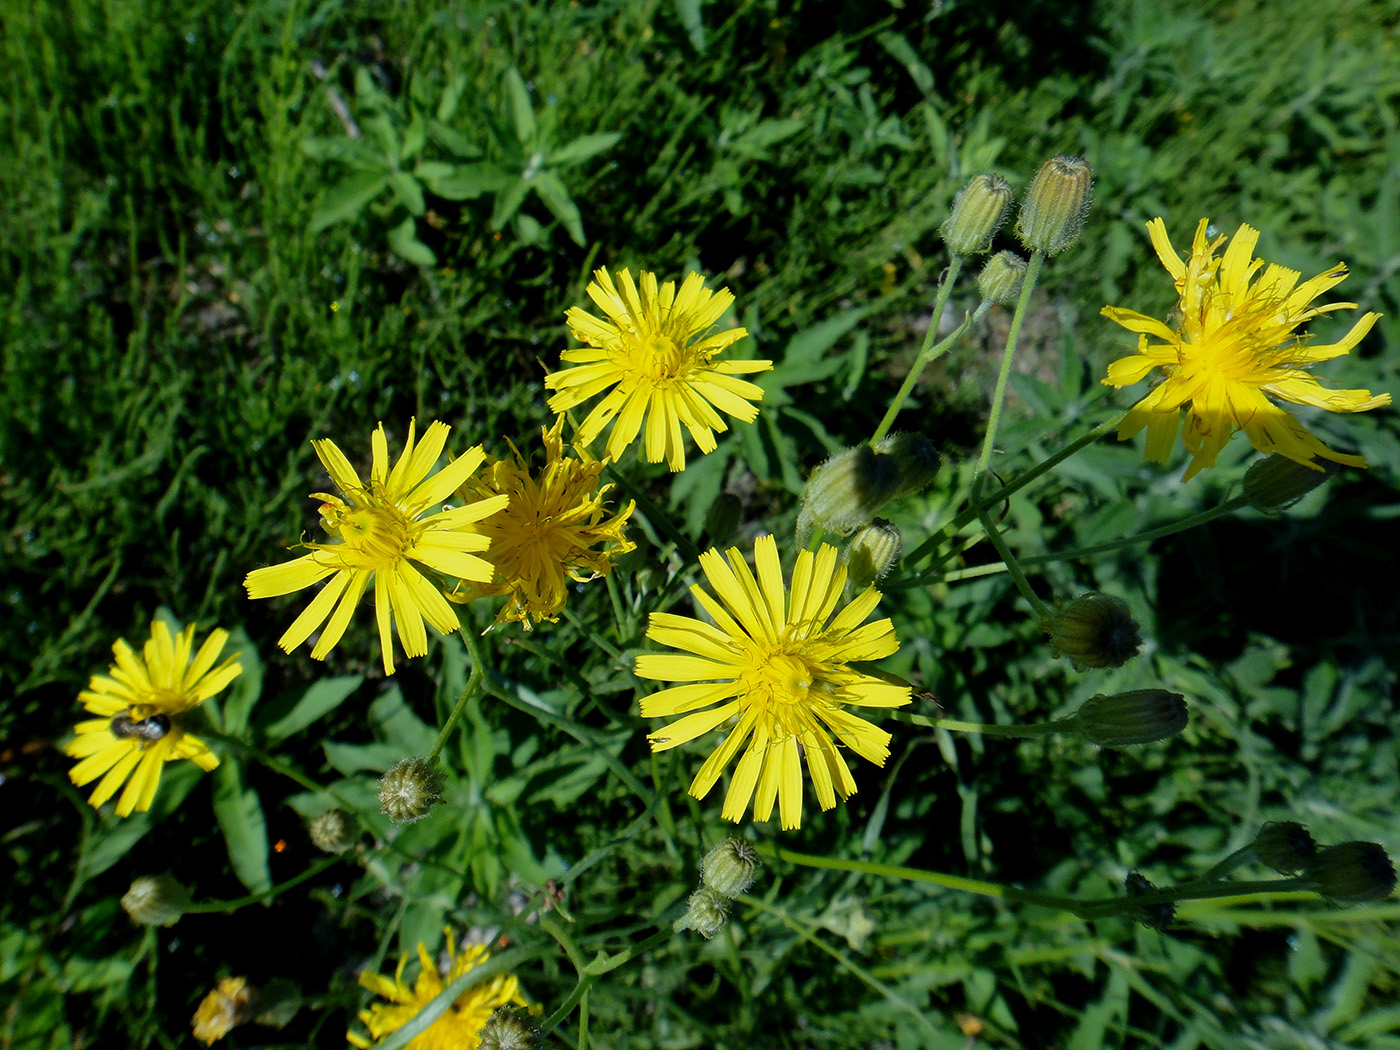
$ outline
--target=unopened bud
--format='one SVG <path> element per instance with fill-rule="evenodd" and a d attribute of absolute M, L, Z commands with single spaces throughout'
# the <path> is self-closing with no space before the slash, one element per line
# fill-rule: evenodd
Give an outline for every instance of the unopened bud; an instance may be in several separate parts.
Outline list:
<path fill-rule="evenodd" d="M 359 836 L 359 829 L 354 817 L 341 809 L 331 809 L 314 818 L 308 825 L 308 831 L 313 844 L 325 853 L 338 854 L 347 851 L 354 845 Z"/>
<path fill-rule="evenodd" d="M 1122 599 L 1092 591 L 1060 606 L 1041 623 L 1057 656 L 1066 655 L 1077 670 L 1088 668 L 1117 668 L 1138 652 L 1142 644 L 1139 627 Z"/>
<path fill-rule="evenodd" d="M 256 1010 L 257 993 L 243 977 L 224 978 L 201 1002 L 192 1020 L 193 1033 L 196 1038 L 210 1045 L 227 1035 L 233 1028 L 252 1019 Z"/>
<path fill-rule="evenodd" d="M 989 259 L 977 278 L 979 292 L 982 300 L 1007 305 L 1013 304 L 1019 298 L 1027 268 L 1027 262 L 1011 251 L 1000 251 Z"/>
<path fill-rule="evenodd" d="M 887 501 L 893 497 L 900 485 L 899 467 L 893 456 L 879 454 L 865 442 L 835 454 L 812 473 L 804 489 L 797 527 L 798 546 L 805 546 L 814 528 L 819 527 L 837 536 L 847 536 L 870 521 Z"/>
<path fill-rule="evenodd" d="M 931 440 L 923 434 L 914 432 L 899 432 L 885 436 L 875 446 L 876 455 L 889 457 L 893 460 L 897 473 L 897 483 L 892 498 L 898 499 L 921 491 L 930 485 L 938 473 L 940 457 Z"/>
<path fill-rule="evenodd" d="M 891 523 L 881 518 L 857 531 L 846 552 L 847 579 L 853 589 L 863 591 L 885 576 L 897 564 L 902 552 L 902 541 L 899 530 Z"/>
<path fill-rule="evenodd" d="M 1129 916 L 1138 922 L 1148 927 L 1159 931 L 1167 928 L 1175 920 L 1175 904 L 1169 900 L 1150 903 L 1144 903 L 1128 912 Z M 1156 888 L 1145 876 L 1135 871 L 1129 874 L 1125 881 L 1125 893 L 1130 898 L 1155 892 Z"/>
<path fill-rule="evenodd" d="M 121 904 L 135 923 L 148 926 L 170 926 L 176 923 L 186 911 L 191 901 L 189 891 L 172 876 L 165 874 L 156 876 L 145 876 L 135 879 L 126 894 L 121 898 Z"/>
<path fill-rule="evenodd" d="M 700 869 L 703 884 L 726 898 L 734 898 L 748 890 L 760 865 L 757 850 L 749 841 L 736 837 L 730 837 L 713 847 L 701 861 Z"/>
<path fill-rule="evenodd" d="M 1312 467 L 1278 454 L 1271 454 L 1256 463 L 1247 471 L 1243 481 L 1243 495 L 1253 509 L 1265 512 L 1273 512 L 1289 508 L 1336 473 L 1339 468 L 1330 462 L 1320 462 L 1320 467 Z"/>
<path fill-rule="evenodd" d="M 539 1028 L 532 1023 L 529 1013 L 520 1007 L 508 1004 L 495 1009 L 478 1032 L 478 1050 L 539 1050 L 543 1045 Z"/>
<path fill-rule="evenodd" d="M 680 932 L 690 928 L 708 940 L 723 927 L 728 918 L 729 899 L 705 885 L 690 895 L 687 911 L 674 925 L 675 932 Z"/>
<path fill-rule="evenodd" d="M 1308 829 L 1299 822 L 1267 822 L 1261 829 L 1252 845 L 1255 857 L 1262 864 L 1283 875 L 1290 875 L 1300 870 L 1312 861 L 1317 852 L 1317 847 Z"/>
<path fill-rule="evenodd" d="M 740 524 L 742 513 L 742 502 L 738 497 L 730 493 L 721 493 L 707 512 L 704 524 L 705 533 L 709 543 L 716 546 L 725 544 L 732 539 Z"/>
<path fill-rule="evenodd" d="M 1074 717 L 1076 730 L 1089 741 L 1101 747 L 1117 748 L 1150 743 L 1170 738 L 1178 734 L 1186 727 L 1188 720 L 1187 708 L 1182 695 L 1158 689 L 1144 689 L 1108 696 L 1100 695 L 1092 697 L 1082 705 Z"/>
<path fill-rule="evenodd" d="M 1092 173 L 1084 158 L 1057 156 L 1043 164 L 1026 191 L 1017 222 L 1017 231 L 1026 249 L 1054 256 L 1077 241 L 1091 203 Z"/>
<path fill-rule="evenodd" d="M 1305 865 L 1302 877 L 1307 881 L 1308 887 L 1335 905 L 1345 906 L 1379 901 L 1389 896 L 1396 886 L 1396 872 L 1384 848 L 1377 843 L 1350 841 L 1322 849 Z"/>
<path fill-rule="evenodd" d="M 381 811 L 397 824 L 412 823 L 422 818 L 441 800 L 444 783 L 442 775 L 434 761 L 417 756 L 397 762 L 379 781 Z"/>
<path fill-rule="evenodd" d="M 1013 200 L 1013 189 L 1006 180 L 994 174 L 978 174 L 955 197 L 949 217 L 939 230 L 950 251 L 956 255 L 974 255 L 986 252 L 994 236 L 1006 220 Z"/>

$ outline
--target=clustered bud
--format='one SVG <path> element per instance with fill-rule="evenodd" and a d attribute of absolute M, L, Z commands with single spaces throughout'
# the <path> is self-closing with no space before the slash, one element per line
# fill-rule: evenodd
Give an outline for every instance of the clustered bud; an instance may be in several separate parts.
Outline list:
<path fill-rule="evenodd" d="M 676 921 L 673 928 L 677 932 L 692 929 L 708 940 L 722 928 L 727 920 L 729 907 L 729 899 L 708 886 L 703 886 L 691 894 L 685 915 Z"/>
<path fill-rule="evenodd" d="M 1175 918 L 1175 904 L 1169 900 L 1150 903 L 1143 903 L 1128 912 L 1129 916 L 1136 921 L 1152 929 L 1161 931 L 1169 927 Z M 1130 898 L 1136 897 L 1155 892 L 1155 886 L 1141 873 L 1135 871 L 1129 873 L 1125 881 L 1125 893 Z"/>
<path fill-rule="evenodd" d="M 938 470 L 938 456 L 930 441 L 921 434 L 895 434 L 887 436 L 873 447 L 865 442 L 838 452 L 813 471 L 804 489 L 796 531 L 798 546 L 805 546 L 815 527 L 839 536 L 847 536 L 869 523 L 888 500 L 917 492 L 931 483 Z"/>
<path fill-rule="evenodd" d="M 521 1007 L 508 1004 L 496 1008 L 478 1032 L 478 1050 L 538 1050 L 543 1045 L 539 1028 L 531 1022 L 530 1014 Z"/>
<path fill-rule="evenodd" d="M 1007 305 L 1012 304 L 1019 298 L 1027 269 L 1027 262 L 1015 253 L 1008 251 L 1000 251 L 989 259 L 976 279 L 982 302 L 991 302 Z"/>
<path fill-rule="evenodd" d="M 1077 670 L 1088 668 L 1117 668 L 1138 652 L 1142 644 L 1139 627 L 1122 599 L 1092 591 L 1060 606 L 1041 623 L 1057 656 L 1066 655 Z"/>
<path fill-rule="evenodd" d="M 257 991 L 248 985 L 246 978 L 240 977 L 224 978 L 201 1002 L 192 1020 L 193 1033 L 196 1038 L 210 1045 L 227 1035 L 233 1028 L 252 1019 L 256 1010 Z"/>
<path fill-rule="evenodd" d="M 954 200 L 949 217 L 939 231 L 952 254 L 965 256 L 979 254 L 987 251 L 994 236 L 1006 220 L 1013 200 L 1013 190 L 1006 180 L 994 174 L 979 174 L 967 183 Z"/>
<path fill-rule="evenodd" d="M 1324 462 L 1321 467 L 1312 467 L 1278 454 L 1271 454 L 1256 463 L 1247 471 L 1243 481 L 1243 495 L 1253 509 L 1268 513 L 1286 509 L 1294 504 L 1337 472 L 1338 468 L 1335 464 Z"/>
<path fill-rule="evenodd" d="M 120 902 L 135 923 L 150 926 L 170 926 L 175 924 L 189 907 L 191 900 L 190 892 L 172 876 L 164 874 L 156 876 L 145 876 L 135 879 Z"/>
<path fill-rule="evenodd" d="M 325 853 L 340 854 L 350 849 L 358 838 L 359 829 L 354 817 L 340 809 L 331 809 L 314 818 L 308 825 L 308 831 L 313 844 Z"/>
<path fill-rule="evenodd" d="M 1118 748 L 1160 741 L 1177 735 L 1186 727 L 1188 720 L 1187 708 L 1182 695 L 1159 689 L 1142 689 L 1109 696 L 1097 695 L 1084 702 L 1074 717 L 1076 730 L 1089 741 L 1101 747 Z"/>
<path fill-rule="evenodd" d="M 1261 828 L 1251 847 L 1255 857 L 1262 864 L 1283 875 L 1292 875 L 1311 862 L 1317 852 L 1317 846 L 1309 830 L 1300 823 L 1287 821 L 1283 822 L 1268 822 Z"/>
<path fill-rule="evenodd" d="M 1031 251 L 1053 256 L 1069 247 L 1077 241 L 1091 203 L 1092 173 L 1086 161 L 1080 157 L 1057 156 L 1043 164 L 1026 191 L 1017 222 L 1017 231 L 1025 247 Z"/>
<path fill-rule="evenodd" d="M 852 587 L 861 591 L 873 585 L 890 571 L 898 561 L 902 552 L 902 540 L 899 530 L 891 523 L 883 519 L 877 519 L 858 531 L 846 551 L 847 580 Z"/>
<path fill-rule="evenodd" d="M 1302 875 L 1308 888 L 1318 893 L 1331 903 L 1342 906 L 1374 902 L 1387 898 L 1395 888 L 1397 879 L 1394 867 L 1384 848 L 1375 842 L 1350 841 L 1322 849 L 1304 865 Z"/>
<path fill-rule="evenodd" d="M 738 837 L 729 837 L 712 848 L 701 861 L 700 867 L 702 884 L 727 898 L 734 898 L 748 890 L 760 865 L 757 850 L 749 841 Z"/>
<path fill-rule="evenodd" d="M 402 824 L 415 822 L 427 815 L 434 805 L 441 801 L 444 784 L 443 777 L 435 761 L 417 756 L 399 761 L 386 772 L 379 782 L 380 811 L 396 823 Z"/>

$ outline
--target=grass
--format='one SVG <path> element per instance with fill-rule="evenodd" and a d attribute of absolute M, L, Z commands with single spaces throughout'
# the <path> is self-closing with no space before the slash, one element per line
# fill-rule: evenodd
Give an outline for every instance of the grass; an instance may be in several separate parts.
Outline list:
<path fill-rule="evenodd" d="M 1126 338 L 1095 314 L 1105 302 L 1166 316 L 1173 299 L 1141 226 L 1161 214 L 1179 244 L 1201 216 L 1262 229 L 1261 254 L 1312 275 L 1345 258 L 1353 275 L 1337 294 L 1386 315 L 1357 353 L 1325 366 L 1336 386 L 1400 390 L 1396 19 L 1385 3 L 1151 4 L 901 7 L 657 4 L 186 4 L 80 1 L 9 13 L 3 41 L 0 279 L 4 282 L 3 556 L 9 613 L 0 623 L 8 889 L 0 908 L 1 1046 L 176 1045 L 199 998 L 226 972 L 295 981 L 286 1026 L 237 1029 L 230 1045 L 338 1045 L 362 998 L 353 976 L 455 925 L 538 949 L 520 980 L 549 1016 L 590 958 L 641 943 L 691 892 L 697 858 L 729 826 L 682 792 L 700 762 L 696 751 L 647 752 L 630 669 L 650 610 L 680 594 L 691 570 L 666 546 L 667 526 L 694 540 L 721 489 L 742 498 L 742 534 L 790 531 L 804 477 L 832 451 L 870 434 L 918 348 L 945 258 L 936 230 L 968 175 L 996 169 L 1020 186 L 1050 153 L 1084 153 L 1096 171 L 1095 206 L 1079 246 L 1052 262 L 1032 308 L 1000 447 L 1012 473 L 1129 402 L 1097 381 Z M 1281 518 L 1249 512 L 1121 554 L 1036 569 L 1041 594 L 1103 589 L 1127 598 L 1151 642 L 1138 664 L 1094 677 L 1052 661 L 1004 576 L 887 591 L 904 648 L 882 667 L 927 686 L 950 717 L 985 722 L 1060 718 L 1089 696 L 1155 681 L 1190 696 L 1195 720 L 1182 741 L 1116 753 L 1061 736 L 1017 743 L 896 725 L 896 752 L 851 801 L 787 836 L 758 824 L 749 833 L 802 853 L 919 867 L 1083 897 L 1114 895 L 1131 869 L 1165 885 L 1199 875 L 1270 819 L 1300 819 L 1323 841 L 1378 840 L 1395 853 L 1393 524 L 1400 425 L 1388 411 L 1307 420 L 1330 440 L 1371 458 Z M 116 637 L 141 638 L 156 611 L 243 631 L 245 740 L 372 811 L 373 773 L 436 736 L 472 664 L 452 637 L 386 682 L 365 616 L 322 666 L 274 647 L 299 602 L 247 602 L 241 579 L 315 524 L 306 495 L 325 486 L 308 440 L 330 435 L 355 459 L 373 425 L 442 418 L 466 444 L 531 446 L 549 418 L 539 379 L 567 343 L 563 318 L 597 265 L 706 273 L 733 290 L 756 356 L 784 362 L 759 419 L 672 479 L 631 459 L 622 472 L 652 506 L 637 517 L 644 549 L 604 587 L 581 593 L 556 629 L 488 635 L 493 676 L 446 752 L 453 819 L 424 820 L 366 859 L 344 860 L 259 906 L 188 916 L 172 931 L 131 927 L 116 902 L 136 875 L 171 870 L 205 899 L 241 899 L 260 878 L 283 884 L 318 862 L 302 822 L 327 804 L 256 761 L 227 760 L 217 780 L 166 775 L 153 817 L 101 818 L 68 782 L 59 744 Z M 1332 911 L 1311 902 L 1196 903 L 1167 934 L 885 879 L 770 862 L 721 937 L 678 939 L 601 977 L 556 1037 L 613 1047 L 886 1046 L 1252 1047 L 1397 1046 L 1395 903 Z M 1114 540 L 1217 504 L 1246 462 L 1241 442 L 1187 487 L 1129 446 L 1100 442 L 1010 501 L 1002 526 L 1012 549 L 1029 556 Z M 899 425 L 919 425 L 945 453 L 939 479 L 895 514 L 911 547 L 963 499 L 996 369 L 997 314 L 931 370 Z M 400 156 L 358 169 L 345 144 L 390 134 Z M 567 893 L 550 935 L 526 920 L 549 881 Z M 323 718 L 281 738 L 270 731 L 309 694 L 326 705 Z M 519 188 L 536 152 L 564 192 Z M 345 182 L 365 173 L 385 184 L 355 208 Z M 564 150 L 587 136 L 616 136 L 577 163 Z M 244 816 L 209 820 L 205 791 Z"/>

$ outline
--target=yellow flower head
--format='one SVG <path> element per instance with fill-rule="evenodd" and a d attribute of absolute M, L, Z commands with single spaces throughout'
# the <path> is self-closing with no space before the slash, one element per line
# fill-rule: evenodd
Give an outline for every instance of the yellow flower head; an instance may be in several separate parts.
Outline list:
<path fill-rule="evenodd" d="M 227 1035 L 233 1028 L 250 1020 L 254 1012 L 257 995 L 244 977 L 231 977 L 222 979 L 215 989 L 209 992 L 201 1002 L 192 1020 L 193 1033 L 196 1038 L 210 1045 Z"/>
<path fill-rule="evenodd" d="M 717 355 L 748 334 L 744 327 L 708 334 L 734 301 L 730 291 L 709 292 L 698 272 L 687 275 L 678 292 L 673 281 L 658 286 L 655 274 L 642 271 L 640 293 L 628 270 L 620 271 L 616 286 L 606 268 L 600 268 L 586 291 L 606 316 L 602 319 L 579 308 L 568 309 L 566 317 L 573 336 L 588 346 L 565 351 L 560 360 L 578 365 L 547 376 L 546 387 L 558 391 L 549 401 L 549 408 L 559 415 L 604 391 L 609 391 L 584 420 L 574 440 L 587 447 L 613 419 L 617 420 L 606 445 L 607 455 L 615 460 L 635 440 L 645 422 L 645 449 L 648 462 L 666 461 L 672 472 L 684 469 L 685 457 L 681 428 L 684 424 L 703 454 L 716 449 L 715 433 L 728 430 L 716 408 L 746 423 L 755 420 L 762 388 L 734 376 L 770 370 L 773 362 L 756 360 L 712 361 Z"/>
<path fill-rule="evenodd" d="M 622 531 L 636 504 L 631 502 L 608 518 L 604 504 L 611 485 L 598 485 L 605 462 L 577 460 L 563 455 L 562 416 L 549 428 L 541 430 L 547 459 L 536 477 L 512 444 L 513 459 L 487 459 L 487 468 L 479 478 L 470 478 L 459 495 L 468 503 L 497 496 L 508 497 L 508 505 L 472 527 L 489 539 L 496 579 L 482 583 L 464 583 L 447 596 L 453 601 L 466 602 L 482 597 L 506 595 L 508 599 L 494 622 L 518 621 L 527 631 L 535 620 L 556 621 L 567 597 L 570 581 L 582 582 L 608 575 L 612 568 L 612 559 L 636 548 Z"/>
<path fill-rule="evenodd" d="M 188 626 L 173 637 L 165 622 L 156 620 L 140 657 L 124 639 L 113 644 L 115 660 L 109 675 L 94 675 L 78 697 L 87 711 L 100 717 L 76 724 L 76 738 L 62 748 L 67 755 L 81 760 L 68 773 L 73 783 L 80 786 L 102 776 L 88 801 L 95 807 L 101 806 L 125 783 L 115 814 L 122 817 L 148 810 L 156 793 L 162 767 L 167 762 L 188 758 L 206 772 L 218 766 L 218 759 L 201 740 L 184 730 L 185 713 L 224 689 L 243 671 L 235 655 L 214 666 L 229 637 L 225 630 L 214 630 L 195 654 L 193 648 L 195 625 Z"/>
<path fill-rule="evenodd" d="M 1252 258 L 1259 231 L 1242 224 L 1221 258 L 1215 255 L 1227 237 L 1207 240 L 1208 218 L 1199 221 L 1189 258 L 1183 263 L 1173 248 L 1161 217 L 1147 224 L 1156 253 L 1176 283 L 1181 319 L 1176 329 L 1129 309 L 1104 307 L 1102 314 L 1140 336 L 1137 354 L 1110 363 L 1104 384 L 1120 388 L 1137 382 L 1159 367 L 1166 378 L 1128 412 L 1117 433 L 1123 440 L 1147 428 L 1146 459 L 1164 463 L 1174 443 L 1182 407 L 1188 407 L 1182 439 L 1193 458 L 1186 480 L 1210 465 L 1235 431 L 1243 430 L 1256 450 L 1279 454 L 1318 470 L 1315 457 L 1364 468 L 1363 457 L 1334 452 L 1275 401 L 1312 405 L 1332 412 L 1360 412 L 1390 404 L 1390 394 L 1372 395 L 1369 390 L 1324 388 L 1303 369 L 1311 364 L 1348 354 L 1381 315 L 1367 312 L 1337 344 L 1309 345 L 1294 329 L 1313 318 L 1332 311 L 1357 308 L 1355 303 L 1309 304 L 1348 276 L 1344 263 L 1299 284 L 1300 272 Z"/>
<path fill-rule="evenodd" d="M 332 440 L 313 440 L 312 445 L 344 499 L 332 494 L 312 493 L 321 502 L 320 517 L 331 542 L 300 544 L 312 552 L 282 565 L 255 569 L 244 580 L 250 598 L 266 598 L 291 593 L 331 578 L 279 640 L 279 647 L 291 653 L 325 622 L 326 626 L 310 656 L 322 660 L 341 638 L 358 603 L 372 579 L 384 670 L 395 673 L 390 624 L 395 624 L 406 656 L 423 656 L 427 650 L 425 620 L 443 635 L 458 629 L 459 620 L 437 585 L 420 571 L 417 564 L 450 577 L 474 581 L 490 581 L 494 571 L 490 563 L 472 553 L 485 550 L 491 541 L 472 526 L 507 505 L 504 494 L 452 510 L 440 506 L 485 460 L 479 445 L 430 478 L 451 427 L 434 421 L 417 444 L 411 420 L 403 453 L 390 470 L 387 442 L 382 422 L 372 436 L 372 460 L 369 482 L 365 483 Z"/>
<path fill-rule="evenodd" d="M 409 954 L 402 953 L 393 979 L 374 973 L 362 973 L 358 981 L 365 988 L 389 1002 L 372 1004 L 358 1016 L 369 1032 L 369 1038 L 347 1031 L 347 1039 L 354 1047 L 366 1048 L 408 1023 L 451 982 L 475 967 L 485 963 L 490 957 L 483 946 L 465 946 L 460 953 L 455 951 L 452 932 L 449 928 L 446 933 L 450 964 L 446 976 L 442 976 L 420 941 L 417 951 L 421 970 L 411 988 L 402 978 Z M 407 1043 L 407 1050 L 474 1050 L 480 1042 L 479 1032 L 494 1010 L 506 1004 L 526 1005 L 515 976 L 498 976 L 470 985 L 428 1029 Z"/>
<path fill-rule="evenodd" d="M 700 564 L 719 601 L 699 586 L 691 586 L 692 596 L 715 623 L 667 613 L 651 613 L 647 638 L 694 655 L 656 654 L 638 656 L 636 674 L 642 678 L 694 683 L 667 688 L 640 701 L 643 717 L 685 716 L 648 736 L 656 752 L 682 744 L 734 718 L 726 739 L 701 767 L 688 791 L 702 799 L 747 740 L 748 746 L 735 771 L 721 816 L 737 823 L 754 796 L 754 820 L 768 820 L 776 798 L 784 830 L 800 827 L 803 788 L 800 761 L 803 753 L 822 810 L 833 808 L 837 793 L 844 800 L 856 790 L 855 782 L 830 733 L 856 753 L 880 766 L 888 758 L 890 735 L 844 709 L 898 707 L 910 703 L 910 689 L 855 670 L 848 662 L 880 659 L 896 652 L 899 645 L 889 618 L 861 625 L 877 604 L 881 594 L 871 587 L 837 613 L 847 573 L 830 545 L 799 553 L 790 587 L 786 588 L 774 538 L 766 535 L 755 543 L 756 580 L 737 547 L 728 549 L 727 560 L 715 548 L 701 555 Z"/>

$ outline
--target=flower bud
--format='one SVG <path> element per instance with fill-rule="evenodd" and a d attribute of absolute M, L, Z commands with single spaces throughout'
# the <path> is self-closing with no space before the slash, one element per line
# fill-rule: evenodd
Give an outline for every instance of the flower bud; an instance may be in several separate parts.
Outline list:
<path fill-rule="evenodd" d="M 994 236 L 1006 220 L 1013 200 L 1013 190 L 1006 180 L 994 174 L 979 174 L 967 183 L 954 199 L 950 215 L 939 232 L 954 255 L 974 255 L 986 252 Z"/>
<path fill-rule="evenodd" d="M 1303 868 L 1312 861 L 1317 852 L 1317 847 L 1308 829 L 1300 823 L 1288 821 L 1284 822 L 1268 822 L 1261 828 L 1252 845 L 1255 858 L 1262 864 L 1283 875 L 1291 875 Z"/>
<path fill-rule="evenodd" d="M 1043 620 L 1042 625 L 1057 655 L 1067 656 L 1077 671 L 1086 668 L 1117 668 L 1138 652 L 1142 644 L 1139 627 L 1122 598 L 1091 592 L 1058 606 L 1055 612 Z"/>
<path fill-rule="evenodd" d="M 1384 848 L 1377 843 L 1352 841 L 1328 847 L 1320 851 L 1304 865 L 1303 876 L 1308 887 L 1335 905 L 1344 906 L 1379 901 L 1389 896 L 1396 886 L 1396 872 Z"/>
<path fill-rule="evenodd" d="M 687 929 L 694 930 L 708 940 L 723 927 L 728 918 L 729 900 L 721 894 L 705 885 L 690 895 L 687 911 L 674 925 L 675 932 L 680 932 Z"/>
<path fill-rule="evenodd" d="M 1083 158 L 1058 156 L 1043 164 L 1026 191 L 1017 222 L 1017 231 L 1026 249 L 1054 256 L 1077 241 L 1089 209 L 1092 178 L 1090 167 Z"/>
<path fill-rule="evenodd" d="M 192 1020 L 194 1037 L 210 1045 L 224 1037 L 235 1027 L 252 1019 L 256 1009 L 257 991 L 249 986 L 245 977 L 231 977 L 223 979 L 201 1002 Z"/>
<path fill-rule="evenodd" d="M 416 756 L 397 762 L 379 781 L 381 812 L 398 824 L 412 823 L 426 816 L 433 806 L 441 801 L 444 781 L 435 761 Z"/>
<path fill-rule="evenodd" d="M 1169 900 L 1152 903 L 1145 903 L 1138 907 L 1132 909 L 1127 913 L 1132 919 L 1152 929 L 1162 931 L 1172 924 L 1175 918 L 1175 904 Z M 1130 898 L 1155 892 L 1156 888 L 1147 878 L 1138 872 L 1134 871 L 1129 873 L 1125 881 L 1125 893 Z"/>
<path fill-rule="evenodd" d="M 313 844 L 325 853 L 339 854 L 349 850 L 359 838 L 359 830 L 356 820 L 348 813 L 339 809 L 331 809 L 314 818 L 308 825 L 308 831 Z"/>
<path fill-rule="evenodd" d="M 732 539 L 740 524 L 742 512 L 742 503 L 738 497 L 730 493 L 721 493 L 716 499 L 707 513 L 704 524 L 704 530 L 710 544 L 720 546 Z"/>
<path fill-rule="evenodd" d="M 846 550 L 847 580 L 855 591 L 863 591 L 885 576 L 898 561 L 902 552 L 902 540 L 899 530 L 892 524 L 882 519 L 878 520 L 860 529 Z"/>
<path fill-rule="evenodd" d="M 154 876 L 145 876 L 135 879 L 126 894 L 121 898 L 121 904 L 135 923 L 148 926 L 170 926 L 175 924 L 187 910 L 191 900 L 189 891 L 169 874 Z"/>
<path fill-rule="evenodd" d="M 798 545 L 804 547 L 815 526 L 839 536 L 847 536 L 870 521 L 884 504 L 898 491 L 901 479 L 899 467 L 894 456 L 878 454 L 869 444 L 862 443 L 835 454 L 812 473 L 803 492 L 797 528 Z"/>
<path fill-rule="evenodd" d="M 1008 305 L 1015 303 L 1020 294 L 1027 269 L 1027 262 L 1013 252 L 1001 251 L 991 257 L 984 266 L 977 279 L 978 288 L 983 302 L 992 302 Z"/>
<path fill-rule="evenodd" d="M 543 1044 L 538 1026 L 532 1024 L 529 1013 L 524 1009 L 507 1003 L 494 1010 L 478 1032 L 478 1050 L 540 1050 Z"/>
<path fill-rule="evenodd" d="M 744 839 L 736 837 L 729 837 L 712 848 L 701 861 L 700 870 L 703 884 L 726 898 L 734 898 L 748 890 L 760 865 L 757 851 L 751 843 Z"/>
<path fill-rule="evenodd" d="M 1110 696 L 1097 695 L 1085 702 L 1074 716 L 1075 730 L 1091 742 L 1101 747 L 1117 748 L 1160 741 L 1179 734 L 1188 723 L 1187 707 L 1181 695 L 1158 689 L 1143 689 Z"/>
<path fill-rule="evenodd" d="M 893 459 L 898 479 L 892 498 L 898 499 L 919 492 L 928 487 L 937 475 L 939 467 L 939 455 L 932 442 L 924 434 L 900 432 L 888 435 L 875 445 L 876 456 L 887 456 Z"/>
<path fill-rule="evenodd" d="M 1247 471 L 1243 481 L 1243 495 L 1252 508 L 1266 513 L 1286 509 L 1294 504 L 1337 472 L 1337 465 L 1320 460 L 1321 469 L 1303 464 L 1279 454 L 1271 454 L 1258 461 Z"/>

